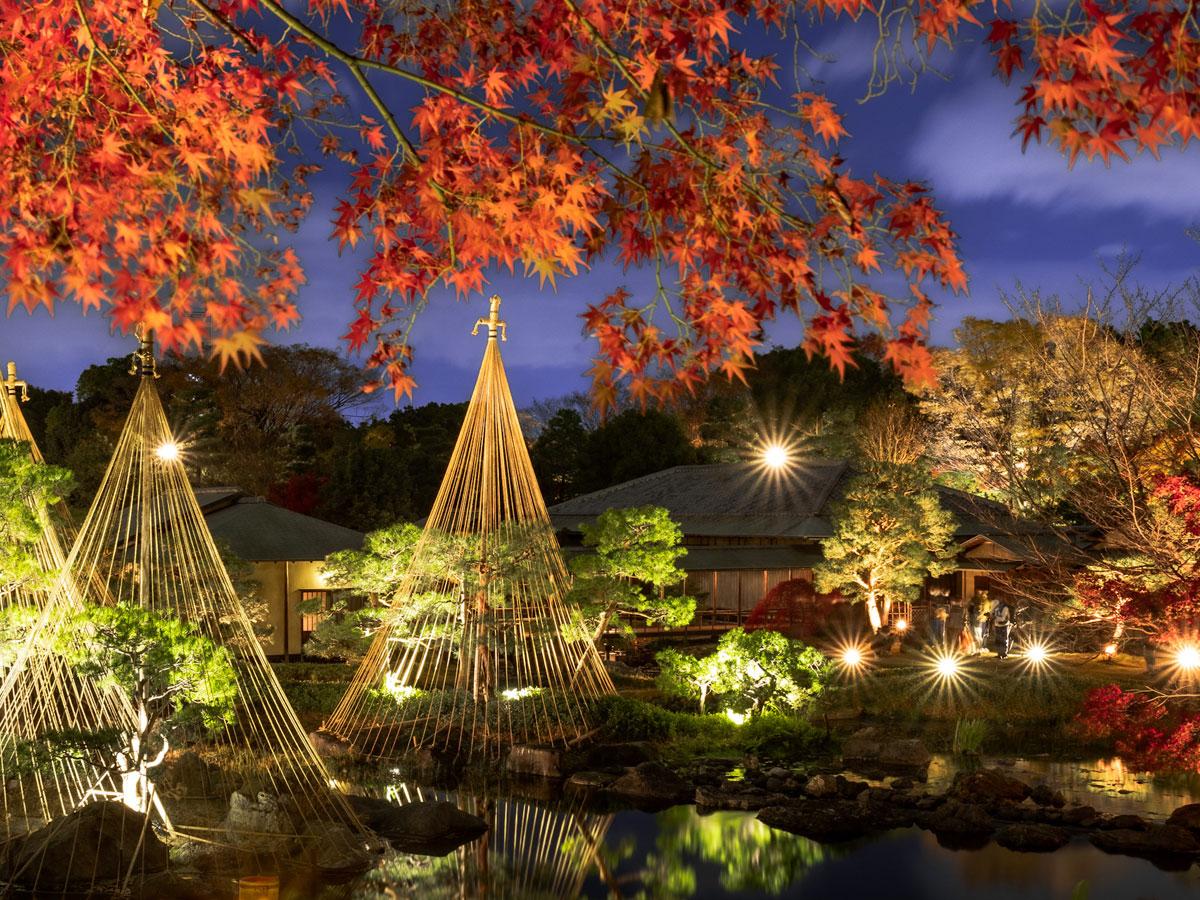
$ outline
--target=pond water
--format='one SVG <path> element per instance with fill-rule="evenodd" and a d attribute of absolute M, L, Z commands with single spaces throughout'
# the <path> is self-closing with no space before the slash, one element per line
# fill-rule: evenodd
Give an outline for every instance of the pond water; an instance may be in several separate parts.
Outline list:
<path fill-rule="evenodd" d="M 720 812 L 703 815 L 689 805 L 654 814 L 632 811 L 597 813 L 576 802 L 521 798 L 481 799 L 462 796 L 458 804 L 488 820 L 492 829 L 483 839 L 441 858 L 395 854 L 382 866 L 348 887 L 353 898 L 415 897 L 426 898 L 637 898 L 656 899 L 802 897 L 806 900 L 885 897 L 894 900 L 1069 900 L 1082 881 L 1088 900 L 1169 900 L 1200 897 L 1200 868 L 1169 873 L 1144 860 L 1104 854 L 1082 839 L 1053 854 L 1016 853 L 991 844 L 980 850 L 953 850 L 940 846 L 933 834 L 910 828 L 847 844 L 825 845 L 761 825 L 752 813 Z M 982 761 L 1002 765 L 1030 782 L 1044 780 L 1063 790 L 1070 798 L 1110 812 L 1134 812 L 1159 820 L 1180 804 L 1200 800 L 1200 779 L 1161 780 L 1128 773 L 1116 760 L 1073 763 L 1022 759 Z M 951 779 L 957 766 L 951 758 L 938 758 L 930 768 L 930 787 L 940 789 Z M 399 786 L 388 793 L 397 802 L 435 795 Z"/>

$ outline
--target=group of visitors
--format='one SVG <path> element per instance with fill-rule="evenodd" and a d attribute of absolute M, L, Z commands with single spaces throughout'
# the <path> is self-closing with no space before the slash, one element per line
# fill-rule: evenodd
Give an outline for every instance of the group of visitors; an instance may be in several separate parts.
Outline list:
<path fill-rule="evenodd" d="M 1011 648 L 1013 635 L 1014 611 L 1008 600 L 1002 597 L 993 600 L 986 591 L 977 592 L 968 602 L 959 598 L 949 599 L 946 589 L 935 588 L 930 591 L 933 602 L 931 621 L 932 634 L 935 644 L 967 656 L 976 655 L 988 648 L 1002 659 L 1006 658 Z"/>

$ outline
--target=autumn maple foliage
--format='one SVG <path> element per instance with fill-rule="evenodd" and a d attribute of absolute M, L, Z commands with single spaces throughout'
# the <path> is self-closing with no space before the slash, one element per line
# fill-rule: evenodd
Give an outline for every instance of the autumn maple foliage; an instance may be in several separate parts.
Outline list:
<path fill-rule="evenodd" d="M 144 320 L 169 346 L 196 346 L 209 338 L 223 360 L 254 352 L 265 330 L 294 321 L 300 262 L 277 241 L 306 212 L 314 144 L 347 179 L 332 229 L 342 246 L 368 242 L 372 253 L 358 281 L 348 343 L 366 349 L 381 383 L 409 392 L 410 324 L 437 287 L 468 297 L 483 292 L 490 272 L 516 270 L 552 284 L 603 259 L 653 272 L 656 288 L 644 297 L 617 288 L 582 315 L 598 346 L 592 371 L 601 404 L 625 378 L 636 397 L 671 398 L 718 369 L 737 377 L 748 363 L 766 321 L 790 311 L 806 321 L 806 346 L 844 368 L 857 338 L 880 333 L 886 358 L 911 381 L 929 379 L 927 286 L 966 289 L 953 232 L 921 185 L 849 171 L 834 149 L 846 130 L 826 96 L 790 82 L 762 36 L 810 28 L 815 15 L 870 18 L 878 9 L 867 0 L 529 0 L 463 0 L 446 5 L 372 0 L 310 0 L 305 9 L 271 0 L 0 0 L 0 258 L 12 305 L 33 309 L 66 301 L 108 309 L 119 328 Z M 1001 74 L 1028 78 L 1021 132 L 1060 144 L 1069 157 L 1122 155 L 1188 140 L 1197 129 L 1197 25 L 1184 4 L 1105 2 L 1009 18 L 981 0 L 912 0 L 903 8 L 922 50 L 986 20 Z M 904 287 L 885 295 L 877 279 L 892 272 Z"/>
<path fill-rule="evenodd" d="M 1085 573 L 1077 578 L 1075 592 L 1084 608 L 1115 622 L 1122 629 L 1141 633 L 1154 644 L 1156 659 L 1169 683 L 1159 690 L 1147 692 L 1126 691 L 1114 684 L 1090 691 L 1079 718 L 1087 734 L 1114 742 L 1114 747 L 1133 766 L 1150 770 L 1165 769 L 1200 771 L 1200 706 L 1196 701 L 1199 672 L 1177 663 L 1179 648 L 1200 646 L 1200 485 L 1185 476 L 1161 477 L 1154 491 L 1154 501 L 1170 519 L 1173 540 L 1180 548 L 1175 565 L 1130 565 L 1125 572 L 1115 566 L 1103 574 Z"/>

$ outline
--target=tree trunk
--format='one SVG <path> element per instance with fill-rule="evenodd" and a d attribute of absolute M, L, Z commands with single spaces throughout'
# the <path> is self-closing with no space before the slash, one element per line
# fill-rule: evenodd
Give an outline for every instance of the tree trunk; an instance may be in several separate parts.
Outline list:
<path fill-rule="evenodd" d="M 878 633 L 882 625 L 881 616 L 875 592 L 868 592 L 866 599 L 866 605 L 869 619 L 873 632 Z"/>

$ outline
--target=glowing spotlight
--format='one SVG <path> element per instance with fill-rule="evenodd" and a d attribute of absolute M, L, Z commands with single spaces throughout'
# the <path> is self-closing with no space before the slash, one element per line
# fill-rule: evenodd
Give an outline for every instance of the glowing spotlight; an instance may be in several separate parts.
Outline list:
<path fill-rule="evenodd" d="M 1116 643 L 1107 643 L 1102 650 L 1107 660 L 1111 661 L 1116 655 L 1118 648 Z"/>
<path fill-rule="evenodd" d="M 743 725 L 747 719 L 747 714 L 738 712 L 727 708 L 725 711 L 725 715 L 731 723 L 737 726 Z"/>
<path fill-rule="evenodd" d="M 841 661 L 846 666 L 853 669 L 861 666 L 864 660 L 862 651 L 856 647 L 849 647 L 844 650 L 841 655 Z"/>
<path fill-rule="evenodd" d="M 960 665 L 958 660 L 955 656 L 944 654 L 937 657 L 935 664 L 935 669 L 938 675 L 944 679 L 953 679 L 958 677 L 960 669 Z"/>
<path fill-rule="evenodd" d="M 172 462 L 178 460 L 180 455 L 180 450 L 178 445 L 172 441 L 168 441 L 159 445 L 154 452 L 158 459 L 165 462 Z"/>
<path fill-rule="evenodd" d="M 790 453 L 787 447 L 781 444 L 775 443 L 770 443 L 762 450 L 762 460 L 765 465 L 772 469 L 779 470 L 785 468 L 790 462 Z"/>
<path fill-rule="evenodd" d="M 894 624 L 894 628 L 901 633 L 906 632 L 908 628 L 908 624 L 907 620 L 903 618 L 898 618 Z"/>
<path fill-rule="evenodd" d="M 1034 643 L 1027 648 L 1024 655 L 1026 660 L 1033 665 L 1043 665 L 1048 661 L 1050 654 L 1046 646 L 1040 643 Z"/>
<path fill-rule="evenodd" d="M 1194 645 L 1186 644 L 1177 649 L 1175 657 L 1176 664 L 1180 669 L 1187 670 L 1194 670 L 1200 667 L 1200 650 Z"/>

